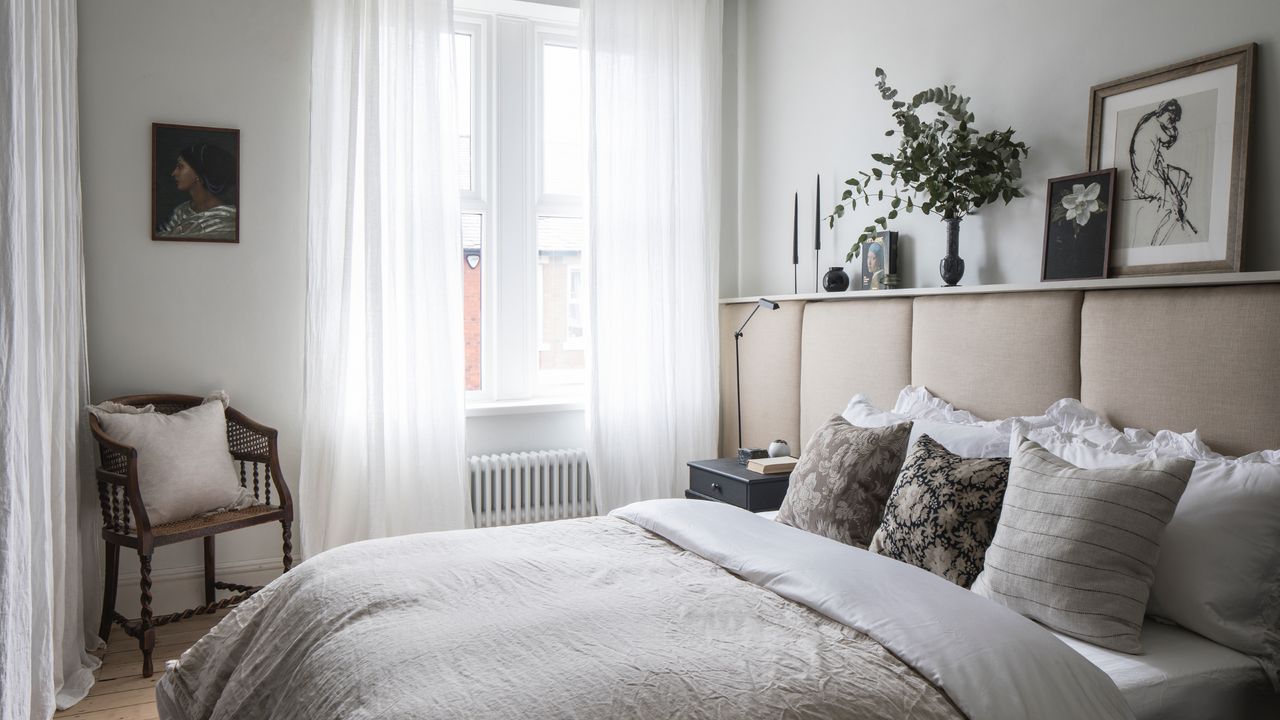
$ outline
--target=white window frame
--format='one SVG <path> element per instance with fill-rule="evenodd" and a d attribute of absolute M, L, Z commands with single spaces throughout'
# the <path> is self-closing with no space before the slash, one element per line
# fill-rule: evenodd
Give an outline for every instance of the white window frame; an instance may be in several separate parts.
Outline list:
<path fill-rule="evenodd" d="M 481 14 L 455 12 L 453 33 L 470 35 L 473 55 L 471 59 L 472 76 L 471 111 L 472 125 L 471 172 L 471 188 L 460 192 L 460 213 L 477 213 L 481 215 L 481 245 L 480 260 L 481 282 L 481 316 L 480 390 L 467 390 L 467 401 L 487 399 L 486 389 L 491 387 L 495 356 L 493 344 L 486 335 L 496 320 L 494 274 L 490 267 L 494 256 L 494 217 L 491 179 L 493 175 L 493 132 L 489 109 L 493 100 L 493 91 L 489 79 L 492 75 L 492 18 Z"/>
<path fill-rule="evenodd" d="M 585 316 L 583 307 L 585 287 L 582 278 L 583 269 L 580 263 L 566 264 L 566 319 L 570 314 L 568 309 L 577 304 L 579 311 L 579 322 L 583 320 Z M 565 350 L 585 350 L 585 326 L 582 330 L 584 334 L 577 337 L 567 337 L 563 345 Z M 575 273 L 579 275 L 580 281 L 578 294 L 576 298 L 570 292 L 573 286 L 572 278 Z"/>
<path fill-rule="evenodd" d="M 455 0 L 455 31 L 471 34 L 473 46 L 473 190 L 461 193 L 461 211 L 482 213 L 481 266 L 482 271 L 481 388 L 465 394 L 468 405 L 523 401 L 539 398 L 579 399 L 585 390 L 582 377 L 566 384 L 563 371 L 538 373 L 538 354 L 541 338 L 539 289 L 541 282 L 537 253 L 536 218 L 540 215 L 583 217 L 582 199 L 542 192 L 542 43 L 577 47 L 578 9 L 514 0 Z"/>

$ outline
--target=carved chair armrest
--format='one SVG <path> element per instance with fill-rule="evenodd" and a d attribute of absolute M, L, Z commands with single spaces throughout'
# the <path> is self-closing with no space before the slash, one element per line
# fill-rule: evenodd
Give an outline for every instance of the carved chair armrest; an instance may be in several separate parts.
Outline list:
<path fill-rule="evenodd" d="M 293 508 L 291 494 L 280 467 L 278 447 L 278 431 L 253 420 L 234 408 L 227 408 L 226 413 L 228 432 L 228 441 L 233 457 L 243 462 L 265 463 L 269 471 L 270 481 L 276 490 L 280 506 L 284 511 L 288 520 L 293 520 Z"/>
<path fill-rule="evenodd" d="M 98 481 L 99 497 L 105 527 L 113 532 L 128 534 L 136 530 L 139 536 L 150 533 L 151 525 L 139 491 L 137 467 L 137 449 L 108 436 L 96 418 L 90 414 L 89 421 L 90 430 L 99 447 L 99 466 L 95 471 L 95 476 Z"/>

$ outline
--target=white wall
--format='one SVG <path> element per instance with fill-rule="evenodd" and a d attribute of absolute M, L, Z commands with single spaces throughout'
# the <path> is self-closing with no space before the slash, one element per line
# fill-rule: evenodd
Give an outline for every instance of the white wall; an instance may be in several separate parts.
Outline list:
<path fill-rule="evenodd" d="M 198 393 L 225 387 L 239 410 L 279 430 L 283 470 L 296 494 L 301 429 L 310 43 L 308 0 L 219 0 L 216 4 L 191 0 L 87 0 L 79 5 L 81 132 L 90 373 L 94 400 L 132 393 L 164 391 Z M 240 128 L 241 136 L 241 241 L 238 245 L 152 241 L 149 237 L 151 122 L 166 122 Z M 581 411 L 469 419 L 467 445 L 469 453 L 584 445 Z M 279 572 L 279 526 L 241 530 L 218 538 L 218 560 L 228 580 L 263 582 Z M 164 612 L 200 602 L 201 543 L 191 542 L 160 549 L 153 562 L 157 611 Z M 124 553 L 119 608 L 131 616 L 137 609 L 137 559 Z"/>
<path fill-rule="evenodd" d="M 90 376 L 94 400 L 130 393 L 163 391 L 202 394 L 217 387 L 229 390 L 234 405 L 253 418 L 279 429 L 283 473 L 296 489 L 299 452 L 304 302 L 309 52 L 309 3 L 302 0 L 222 0 L 216 3 L 117 0 L 79 3 L 81 132 Z M 149 232 L 152 121 L 240 128 L 241 134 L 241 243 L 152 242 Z M 157 609 L 164 611 L 200 601 L 195 574 L 202 561 L 199 541 L 160 549 L 155 555 Z M 279 525 L 244 530 L 218 538 L 219 564 L 251 575 L 270 577 L 279 562 Z M 136 559 L 123 554 L 120 610 L 131 614 L 137 606 Z"/>
<path fill-rule="evenodd" d="M 980 130 L 1013 127 L 1032 150 L 1023 172 L 1027 198 L 987 208 L 961 224 L 961 253 L 967 264 L 964 285 L 1038 281 L 1043 237 L 1045 183 L 1048 178 L 1085 170 L 1085 138 L 1090 86 L 1251 41 L 1258 43 L 1243 270 L 1280 270 L 1280 206 L 1269 201 L 1280 189 L 1280 146 L 1270 132 L 1280 118 L 1280 4 L 1272 0 L 1125 0 L 1087 0 L 1069 5 L 1038 0 L 921 0 L 907 4 L 864 0 L 741 0 L 738 69 L 740 206 L 737 283 L 722 281 L 723 297 L 791 292 L 792 192 L 801 192 L 801 292 L 813 291 L 813 176 L 823 174 L 824 214 L 833 206 L 843 180 L 869 165 L 869 153 L 896 147 L 883 133 L 894 125 L 874 86 L 873 68 L 880 66 L 904 96 L 938 84 L 951 84 L 970 97 Z M 939 286 L 937 263 L 943 253 L 943 228 L 935 216 L 901 215 L 895 228 L 902 233 L 906 287 Z M 860 210 L 824 233 L 821 270 L 840 262 L 860 229 L 881 213 Z"/>

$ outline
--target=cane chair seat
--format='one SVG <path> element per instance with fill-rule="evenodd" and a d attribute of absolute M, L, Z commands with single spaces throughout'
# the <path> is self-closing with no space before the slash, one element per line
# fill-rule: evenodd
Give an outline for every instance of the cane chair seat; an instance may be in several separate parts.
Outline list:
<path fill-rule="evenodd" d="M 283 515 L 282 508 L 273 505 L 257 504 L 243 508 L 223 511 L 158 525 L 152 527 L 157 545 L 216 534 L 253 525 L 279 521 Z"/>

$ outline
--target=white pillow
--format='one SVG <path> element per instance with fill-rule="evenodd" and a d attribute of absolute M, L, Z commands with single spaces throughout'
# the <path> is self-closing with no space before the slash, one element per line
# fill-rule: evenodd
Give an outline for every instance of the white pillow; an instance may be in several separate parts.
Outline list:
<path fill-rule="evenodd" d="M 1010 430 L 995 423 L 984 422 L 972 423 L 951 422 L 881 410 L 875 406 L 864 396 L 860 394 L 852 398 L 842 414 L 846 420 L 857 426 L 868 428 L 883 427 L 909 421 L 914 422 L 907 446 L 912 447 L 922 434 L 927 434 L 952 453 L 967 458 L 985 458 L 1008 457 L 1008 441 Z"/>
<path fill-rule="evenodd" d="M 934 395 L 924 386 L 906 386 L 899 394 L 893 412 L 913 417 L 945 422 L 996 428 L 1007 432 L 1019 427 L 1025 430 L 1054 426 L 1056 422 L 1055 418 L 1045 414 L 1033 416 L 1014 416 L 993 420 L 985 420 L 966 410 L 958 409 L 945 400 Z"/>
<path fill-rule="evenodd" d="M 1049 427 L 1086 441 L 1102 449 L 1123 454 L 1138 454 L 1154 451 L 1194 460 L 1220 459 L 1224 456 L 1212 451 L 1200 438 L 1197 430 L 1180 434 L 1166 429 L 1155 432 L 1138 428 L 1127 428 L 1122 431 L 1109 424 L 1104 417 L 1086 407 L 1073 397 L 1056 401 L 1046 412 L 1044 418 L 1048 422 L 1032 427 Z"/>
<path fill-rule="evenodd" d="M 113 411 L 112 407 L 92 406 L 86 408 L 97 418 L 107 436 L 137 450 L 139 491 L 152 527 L 215 511 L 245 507 L 253 503 L 253 494 L 240 486 L 229 449 L 224 411 L 224 398 L 215 394 L 200 405 L 172 415 L 154 412 Z"/>
<path fill-rule="evenodd" d="M 1224 645 L 1257 657 L 1274 682 L 1280 682 L 1280 464 L 1222 459 L 1199 459 L 1164 535 L 1147 613 L 1175 623 Z M 1196 448 L 1187 436 L 1169 433 L 1165 442 L 1156 442 L 1157 434 L 1144 445 L 1125 440 L 1144 449 L 1142 453 L 1124 454 L 1105 450 L 1058 428 L 1034 430 L 1028 436 L 1062 459 L 1085 468 L 1126 466 L 1147 458 L 1177 456 L 1169 447 Z"/>

